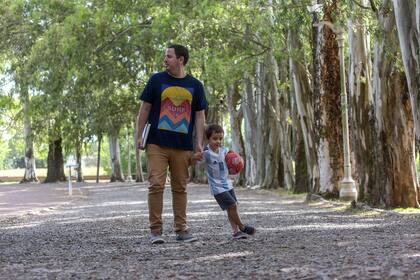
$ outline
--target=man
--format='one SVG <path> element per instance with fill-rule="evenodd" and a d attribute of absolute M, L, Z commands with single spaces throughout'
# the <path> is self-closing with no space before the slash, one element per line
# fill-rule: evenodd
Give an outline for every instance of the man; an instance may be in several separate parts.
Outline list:
<path fill-rule="evenodd" d="M 163 195 L 168 167 L 170 172 L 173 205 L 174 223 L 177 241 L 186 242 L 192 242 L 198 240 L 188 230 L 186 219 L 187 196 L 186 187 L 189 176 L 188 169 L 193 149 L 193 132 L 194 126 L 196 131 L 196 152 L 202 152 L 205 117 L 204 110 L 207 106 L 203 85 L 200 81 L 185 72 L 185 67 L 189 57 L 187 48 L 181 45 L 171 45 L 166 49 L 164 63 L 166 71 L 152 75 L 140 97 L 143 102 L 138 115 L 138 148 L 147 150 L 149 189 L 148 196 L 149 218 L 151 233 L 150 240 L 151 244 L 160 244 L 166 242 L 162 237 L 162 221 Z M 146 147 L 142 147 L 142 132 L 145 126 L 146 122 L 150 123 L 150 131 L 147 138 Z"/>

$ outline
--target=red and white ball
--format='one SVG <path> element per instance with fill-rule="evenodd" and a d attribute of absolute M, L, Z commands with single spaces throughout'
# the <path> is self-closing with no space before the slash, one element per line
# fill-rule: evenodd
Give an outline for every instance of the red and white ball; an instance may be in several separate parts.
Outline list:
<path fill-rule="evenodd" d="M 235 175 L 242 171 L 244 167 L 244 162 L 241 156 L 237 153 L 233 151 L 230 151 L 226 154 L 225 159 L 226 163 L 230 175 Z"/>

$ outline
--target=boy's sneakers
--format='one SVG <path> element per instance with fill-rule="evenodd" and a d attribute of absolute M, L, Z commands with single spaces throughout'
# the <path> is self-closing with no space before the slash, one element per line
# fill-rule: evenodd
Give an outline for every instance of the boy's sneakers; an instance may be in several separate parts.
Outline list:
<path fill-rule="evenodd" d="M 161 244 L 165 243 L 165 241 L 160 234 L 152 233 L 150 237 L 150 240 L 151 244 Z"/>
<path fill-rule="evenodd" d="M 191 234 L 187 232 L 180 232 L 176 234 L 176 241 L 181 242 L 183 242 L 188 243 L 197 241 L 198 239 Z"/>
<path fill-rule="evenodd" d="M 245 226 L 242 230 L 241 228 L 241 232 L 245 233 L 249 235 L 254 235 L 256 231 L 255 228 L 249 225 L 245 225 Z"/>
<path fill-rule="evenodd" d="M 247 237 L 248 236 L 244 233 L 240 231 L 237 232 L 233 234 L 233 239 L 237 239 L 235 240 L 242 239 L 246 239 Z"/>

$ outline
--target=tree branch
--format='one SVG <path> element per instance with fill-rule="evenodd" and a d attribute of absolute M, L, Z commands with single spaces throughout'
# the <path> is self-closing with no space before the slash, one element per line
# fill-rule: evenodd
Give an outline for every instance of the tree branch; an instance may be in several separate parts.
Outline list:
<path fill-rule="evenodd" d="M 111 45 L 120 37 L 131 30 L 132 28 L 136 26 L 130 26 L 124 29 L 123 29 L 116 34 L 115 35 L 115 36 L 100 46 L 95 49 L 94 53 L 98 54 L 99 53 L 106 48 Z M 151 21 L 146 21 L 146 22 L 138 24 L 137 26 L 146 26 L 148 27 L 150 25 Z"/>
<path fill-rule="evenodd" d="M 376 6 L 374 2 L 374 0 L 369 0 L 370 2 L 371 8 L 377 16 L 378 12 L 378 11 Z"/>
<path fill-rule="evenodd" d="M 249 59 L 260 56 L 264 54 L 268 51 L 269 51 L 269 48 L 262 50 L 261 52 L 252 54 L 253 55 L 248 55 L 240 59 L 239 58 L 239 62 L 242 62 L 248 59 Z"/>
<path fill-rule="evenodd" d="M 120 31 L 110 40 L 101 45 L 102 46 L 97 47 L 95 51 L 93 51 L 97 54 L 99 53 L 107 47 L 111 45 L 120 37 L 124 34 L 131 30 L 132 28 L 132 26 L 130 26 Z"/>
<path fill-rule="evenodd" d="M 269 47 L 263 44 L 257 40 L 251 38 L 250 39 L 248 35 L 243 33 L 238 30 L 236 30 L 232 28 L 232 29 L 227 30 L 232 34 L 239 37 L 245 38 L 257 45 L 263 48 L 264 49 L 269 49 Z"/>
<path fill-rule="evenodd" d="M 352 0 L 353 4 L 354 3 L 361 8 L 364 9 L 370 10 L 371 9 L 373 10 L 372 6 L 370 7 L 364 6 L 360 3 L 355 0 Z M 371 0 L 371 4 L 372 2 L 374 0 Z"/>

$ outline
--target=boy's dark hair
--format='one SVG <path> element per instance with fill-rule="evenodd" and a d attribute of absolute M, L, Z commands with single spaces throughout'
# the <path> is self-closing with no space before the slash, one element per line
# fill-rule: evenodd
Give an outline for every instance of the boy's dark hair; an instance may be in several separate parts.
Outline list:
<path fill-rule="evenodd" d="M 224 131 L 223 129 L 220 125 L 216 124 L 210 124 L 206 127 L 205 134 L 207 139 L 211 139 L 210 138 L 213 133 L 223 133 L 224 135 Z"/>
<path fill-rule="evenodd" d="M 188 61 L 189 57 L 189 53 L 187 48 L 185 46 L 177 44 L 171 44 L 173 45 L 169 45 L 168 48 L 173 48 L 175 52 L 177 58 L 180 58 L 178 57 L 183 56 L 184 58 L 183 64 L 186 65 Z"/>

